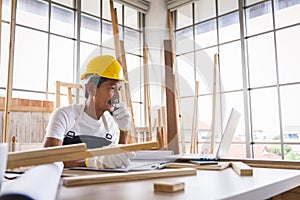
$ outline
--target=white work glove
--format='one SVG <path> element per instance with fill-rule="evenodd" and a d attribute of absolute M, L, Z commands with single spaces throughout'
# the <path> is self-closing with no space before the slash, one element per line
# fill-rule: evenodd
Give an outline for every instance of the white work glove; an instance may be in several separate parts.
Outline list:
<path fill-rule="evenodd" d="M 86 162 L 86 166 L 92 168 L 108 168 L 112 169 L 116 168 L 127 167 L 130 165 L 130 159 L 132 159 L 135 157 L 135 153 L 133 152 L 125 152 L 127 153 L 114 154 L 102 156 L 87 158 Z"/>
<path fill-rule="evenodd" d="M 112 114 L 114 119 L 118 125 L 120 130 L 125 131 L 126 131 L 130 130 L 131 122 L 131 115 L 126 106 L 123 102 L 119 103 L 118 103 L 116 107 L 117 108 Z"/>

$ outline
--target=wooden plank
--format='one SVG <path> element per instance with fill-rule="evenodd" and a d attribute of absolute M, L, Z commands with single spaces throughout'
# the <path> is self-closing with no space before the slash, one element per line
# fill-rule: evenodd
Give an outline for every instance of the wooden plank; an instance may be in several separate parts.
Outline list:
<path fill-rule="evenodd" d="M 152 129 L 151 112 L 151 105 L 150 88 L 149 74 L 148 57 L 148 48 L 146 44 L 145 43 L 143 50 L 143 59 L 144 71 L 145 93 L 145 102 L 146 100 L 145 106 L 147 107 L 146 112 L 148 117 L 148 121 L 150 141 L 152 141 Z"/>
<path fill-rule="evenodd" d="M 208 165 L 202 165 L 194 163 L 184 162 L 175 162 L 173 163 L 169 163 L 165 166 L 168 168 L 187 168 L 187 167 L 191 168 L 195 168 L 201 170 L 222 170 L 227 168 L 231 166 L 231 163 L 229 162 L 218 162 L 218 164 Z"/>
<path fill-rule="evenodd" d="M 86 185 L 103 183 L 114 182 L 126 181 L 139 180 L 151 179 L 155 178 L 170 177 L 185 176 L 192 175 L 196 175 L 197 173 L 196 169 L 188 168 L 183 168 L 179 169 L 165 169 L 159 170 L 141 171 L 137 172 L 121 173 L 113 173 L 94 175 L 90 175 L 74 177 L 67 177 L 63 178 L 63 185 L 67 187 Z"/>
<path fill-rule="evenodd" d="M 52 155 L 66 154 L 74 152 L 84 152 L 88 149 L 86 149 L 86 145 L 84 143 L 80 143 L 80 144 L 69 145 L 61 146 L 56 146 L 31 150 L 15 152 L 12 152 L 8 153 L 8 159 L 7 157 L 8 162 L 12 162 L 18 160 L 22 160 L 27 159 L 44 157 Z"/>
<path fill-rule="evenodd" d="M 171 43 L 172 55 L 174 71 L 175 73 L 174 72 L 175 91 L 177 100 L 178 112 L 178 119 L 180 124 L 180 128 L 179 132 L 181 141 L 181 150 L 184 154 L 186 152 L 185 145 L 185 140 L 183 122 L 182 115 L 181 102 L 180 93 L 180 89 L 178 83 L 178 68 L 176 60 L 176 56 L 175 51 L 176 53 L 175 45 L 174 26 L 171 12 L 169 10 L 168 12 L 168 21 L 170 37 Z"/>
<path fill-rule="evenodd" d="M 212 112 L 211 129 L 211 136 L 210 153 L 213 154 L 215 141 L 215 122 L 216 104 L 216 86 L 217 76 L 216 78 L 217 72 L 217 54 L 215 54 L 214 57 L 214 61 L 213 78 L 213 85 L 212 102 Z"/>
<path fill-rule="evenodd" d="M 171 41 L 169 40 L 164 40 L 164 49 L 165 67 L 165 71 L 166 93 L 166 99 L 167 117 L 168 137 L 167 135 L 168 141 L 168 148 L 169 150 L 173 150 L 175 154 L 179 154 L 178 135 L 178 115 L 176 103 L 175 86 L 174 76 L 173 69 L 173 62 L 171 45 Z"/>
<path fill-rule="evenodd" d="M 242 162 L 231 162 L 231 166 L 234 170 L 235 171 L 241 176 L 252 176 L 253 174 L 253 169 L 249 166 L 246 164 Z"/>
<path fill-rule="evenodd" d="M 184 182 L 155 182 L 153 186 L 154 190 L 154 191 L 167 192 L 175 192 L 184 190 L 185 184 Z"/>
<path fill-rule="evenodd" d="M 8 71 L 7 78 L 6 95 L 4 113 L 3 133 L 3 138 L 2 138 L 4 143 L 8 141 L 9 129 L 9 121 L 10 109 L 12 94 L 13 71 L 13 63 L 14 53 L 15 33 L 16 13 L 16 0 L 12 0 L 11 3 L 11 13 L 10 30 L 10 34 L 9 53 L 8 68 L 7 73 Z"/>
<path fill-rule="evenodd" d="M 198 99 L 199 83 L 197 80 L 195 83 L 195 87 L 194 104 L 193 113 L 192 130 L 192 135 L 191 140 L 190 153 L 193 154 L 197 154 L 198 152 L 198 134 L 197 130 L 198 126 Z"/>
<path fill-rule="evenodd" d="M 260 159 L 242 158 L 244 159 L 238 158 L 222 158 L 219 160 L 223 161 L 236 162 L 242 162 L 250 166 L 251 167 L 271 168 L 292 169 L 300 169 L 299 161 L 295 161 L 277 160 L 264 160 Z"/>
<path fill-rule="evenodd" d="M 90 154 L 88 152 L 84 151 L 82 152 L 74 152 L 63 154 L 56 154 L 38 157 L 34 157 L 29 159 L 25 159 L 17 160 L 10 162 L 7 163 L 7 169 L 12 169 L 22 167 L 38 165 L 43 164 L 47 164 L 60 161 L 68 161 L 86 159 L 84 158 L 90 157 Z"/>
<path fill-rule="evenodd" d="M 101 148 L 89 149 L 86 151 L 92 156 L 96 156 L 112 154 L 123 153 L 126 151 L 130 151 L 143 150 L 157 149 L 159 145 L 158 146 L 158 142 L 146 142 L 142 143 L 136 143 L 123 145 L 111 146 Z"/>
<path fill-rule="evenodd" d="M 166 149 L 167 149 L 168 144 L 167 141 L 168 140 L 167 137 L 167 127 L 166 112 L 166 108 L 167 107 L 163 106 L 161 108 L 162 114 L 162 118 L 163 130 L 162 134 L 163 132 L 163 148 Z"/>

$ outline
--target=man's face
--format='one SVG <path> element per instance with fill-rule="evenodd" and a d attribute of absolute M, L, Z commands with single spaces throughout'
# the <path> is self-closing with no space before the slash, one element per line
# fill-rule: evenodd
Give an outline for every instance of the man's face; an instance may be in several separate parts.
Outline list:
<path fill-rule="evenodd" d="M 116 98 L 118 99 L 120 98 L 119 93 L 121 86 L 120 81 L 114 80 L 108 80 L 101 84 L 99 88 L 97 88 L 95 98 L 95 106 L 96 110 L 100 110 L 112 112 L 114 109 L 114 107 L 111 101 L 111 100 Z"/>

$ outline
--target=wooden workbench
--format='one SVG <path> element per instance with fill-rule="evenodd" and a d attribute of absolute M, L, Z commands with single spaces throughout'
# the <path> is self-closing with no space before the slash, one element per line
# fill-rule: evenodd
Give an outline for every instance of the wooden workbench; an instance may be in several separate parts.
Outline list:
<path fill-rule="evenodd" d="M 241 199 L 245 200 L 250 199 L 267 199 L 273 197 L 297 187 L 300 186 L 300 170 L 282 169 L 256 168 L 253 169 L 253 176 L 239 176 L 231 167 L 220 171 L 208 170 L 197 170 L 197 176 L 186 176 L 167 178 L 162 178 L 142 180 L 121 182 L 105 183 L 81 186 L 73 187 L 66 187 L 61 184 L 58 189 L 57 200 L 66 200 L 87 199 L 92 200 L 104 199 L 141 200 L 139 199 L 148 200 L 162 200 L 160 199 L 176 200 L 205 199 L 203 200 L 216 199 Z M 154 192 L 153 188 L 153 184 L 160 181 L 168 181 L 175 182 L 180 181 L 185 183 L 185 190 L 173 193 Z M 96 173 L 94 172 L 85 172 L 85 174 L 90 173 Z"/>

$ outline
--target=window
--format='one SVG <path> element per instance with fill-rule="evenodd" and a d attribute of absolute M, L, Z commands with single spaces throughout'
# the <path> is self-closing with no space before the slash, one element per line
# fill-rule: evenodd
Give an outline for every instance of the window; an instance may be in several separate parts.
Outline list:
<path fill-rule="evenodd" d="M 195 80 L 200 82 L 198 102 L 199 111 L 198 120 L 198 137 L 199 151 L 206 151 L 211 138 L 213 86 L 213 73 L 215 66 L 220 67 L 220 74 L 217 73 L 217 100 L 216 113 L 219 118 L 216 122 L 217 131 L 221 131 L 225 122 L 226 117 L 231 108 L 234 107 L 241 112 L 242 116 L 239 122 L 231 147 L 229 156 L 238 157 L 250 157 L 260 159 L 273 159 L 300 160 L 300 122 L 297 116 L 299 112 L 300 91 L 299 66 L 297 59 L 299 50 L 300 18 L 300 0 L 247 0 L 242 2 L 243 7 L 239 8 L 239 0 L 227 1 L 212 1 L 205 0 L 192 3 L 174 11 L 177 23 L 174 31 L 176 38 L 177 46 L 176 53 L 179 72 L 179 77 L 184 77 L 184 81 L 180 83 L 180 94 L 182 106 L 184 132 L 186 137 L 186 144 L 189 148 L 190 141 L 194 100 L 194 90 Z M 214 61 L 214 57 L 219 54 L 219 63 Z M 246 152 L 251 152 L 247 156 Z"/>
<path fill-rule="evenodd" d="M 76 83 L 79 82 L 79 74 L 87 63 L 88 60 L 95 56 L 103 54 L 115 55 L 115 51 L 111 20 L 109 0 L 97 1 L 99 0 L 82 0 L 79 2 L 75 0 L 19 0 L 17 3 L 15 45 L 13 73 L 13 97 L 55 101 L 55 81 L 72 82 Z M 114 2 L 117 13 L 119 28 L 119 36 L 120 40 L 126 40 L 125 44 L 125 48 L 127 59 L 128 69 L 133 70 L 138 69 L 141 64 L 142 35 L 143 31 L 141 27 L 143 16 L 140 12 L 119 3 Z M 0 96 L 5 96 L 5 90 L 7 82 L 7 72 L 9 48 L 9 41 L 11 2 L 10 0 L 3 0 L 2 25 L 1 61 L 0 72 Z M 77 19 L 78 10 L 76 5 L 81 2 L 80 18 Z M 141 106 L 139 97 L 135 99 L 138 108 Z M 140 72 L 137 76 L 141 76 Z"/>

